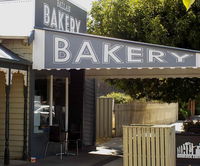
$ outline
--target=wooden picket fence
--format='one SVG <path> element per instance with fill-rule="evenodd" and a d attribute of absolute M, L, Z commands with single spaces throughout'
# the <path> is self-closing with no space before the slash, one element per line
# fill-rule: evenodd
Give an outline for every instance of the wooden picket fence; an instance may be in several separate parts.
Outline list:
<path fill-rule="evenodd" d="M 155 126 L 141 125 L 132 125 L 130 126 L 123 126 L 123 137 L 124 159 L 124 165 L 122 166 L 175 166 L 176 162 L 176 160 L 175 155 L 176 157 L 175 148 L 175 127 L 170 125 L 164 125 L 160 126 L 156 125 Z"/>
<path fill-rule="evenodd" d="M 97 99 L 96 114 L 96 139 L 101 138 L 110 138 L 114 135 L 112 135 L 113 125 L 113 116 L 114 104 L 114 100 L 111 98 L 99 98 Z"/>
<path fill-rule="evenodd" d="M 176 103 L 170 103 L 172 104 L 164 103 L 160 103 L 142 102 L 132 102 L 134 103 L 122 104 L 115 104 L 114 109 L 115 129 L 115 136 L 122 136 L 123 130 L 122 132 L 122 127 L 123 125 L 136 124 L 170 124 L 175 123 L 178 119 L 178 104 Z"/>
<path fill-rule="evenodd" d="M 178 104 L 176 103 L 169 104 L 165 103 L 153 103 L 147 102 L 149 103 L 141 102 L 136 102 L 124 104 L 114 104 L 114 99 L 110 98 L 97 98 L 96 115 L 96 139 L 101 138 L 109 138 L 115 136 L 119 137 L 122 136 L 123 132 L 122 126 L 124 125 L 135 124 L 170 124 L 176 122 L 178 119 Z"/>

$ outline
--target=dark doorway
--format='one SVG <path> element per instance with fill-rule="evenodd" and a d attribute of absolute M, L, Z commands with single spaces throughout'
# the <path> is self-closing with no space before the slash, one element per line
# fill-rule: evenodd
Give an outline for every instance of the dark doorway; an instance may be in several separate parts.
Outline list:
<path fill-rule="evenodd" d="M 69 95 L 69 135 L 70 139 L 74 140 L 78 139 L 82 140 L 82 136 L 83 112 L 83 102 L 84 84 L 84 70 L 78 70 L 80 71 L 75 70 L 71 70 L 70 72 L 70 76 Z"/>

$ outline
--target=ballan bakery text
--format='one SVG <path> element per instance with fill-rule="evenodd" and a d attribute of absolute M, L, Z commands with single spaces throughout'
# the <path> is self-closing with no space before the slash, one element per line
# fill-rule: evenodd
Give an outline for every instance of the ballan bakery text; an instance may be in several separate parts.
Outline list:
<path fill-rule="evenodd" d="M 79 20 L 76 18 L 75 18 L 69 14 L 71 11 L 71 7 L 64 2 L 59 0 L 57 0 L 57 6 L 52 8 L 47 3 L 43 3 L 43 8 L 44 12 L 43 21 L 44 25 L 53 29 L 61 31 L 71 32 L 75 32 L 79 33 L 80 28 L 81 24 L 81 20 Z"/>

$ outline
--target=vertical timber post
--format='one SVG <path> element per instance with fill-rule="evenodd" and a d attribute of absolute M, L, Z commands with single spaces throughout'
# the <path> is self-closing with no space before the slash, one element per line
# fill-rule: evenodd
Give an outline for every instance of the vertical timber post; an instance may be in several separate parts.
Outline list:
<path fill-rule="evenodd" d="M 27 160 L 28 156 L 27 145 L 27 131 L 28 133 L 27 128 L 27 104 L 28 104 L 27 100 L 28 94 L 28 71 L 26 76 L 26 73 L 24 76 L 24 138 L 23 153 L 23 160 Z"/>
<path fill-rule="evenodd" d="M 65 82 L 65 128 L 66 138 L 65 153 L 68 153 L 68 131 L 69 129 L 68 130 L 69 126 L 68 128 L 69 124 L 69 116 L 68 118 L 69 114 L 69 81 L 68 77 L 66 77 Z"/>
<path fill-rule="evenodd" d="M 10 161 L 10 157 L 9 144 L 9 117 L 10 107 L 9 109 L 10 105 L 10 88 L 11 74 L 11 70 L 9 67 L 9 71 L 10 72 L 6 73 L 6 105 L 5 120 L 5 144 L 4 159 L 4 165 L 9 165 Z"/>
<path fill-rule="evenodd" d="M 49 120 L 49 126 L 52 126 L 53 124 L 53 75 L 51 75 L 50 78 L 50 99 L 49 103 L 50 105 Z"/>
<path fill-rule="evenodd" d="M 65 84 L 66 88 L 65 86 L 66 90 L 65 95 L 66 96 L 65 105 L 65 110 L 66 108 L 65 113 L 65 131 L 68 132 L 68 124 L 69 126 L 68 121 L 69 107 L 69 83 L 68 76 L 65 81 L 66 85 Z"/>

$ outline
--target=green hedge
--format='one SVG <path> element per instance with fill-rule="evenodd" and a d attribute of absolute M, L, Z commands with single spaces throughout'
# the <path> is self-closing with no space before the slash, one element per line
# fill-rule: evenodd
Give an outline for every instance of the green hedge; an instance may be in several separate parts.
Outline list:
<path fill-rule="evenodd" d="M 111 92 L 113 93 L 108 94 L 105 96 L 101 96 L 101 98 L 113 98 L 116 104 L 123 104 L 131 102 L 133 100 L 130 96 L 123 93 L 115 92 Z"/>

